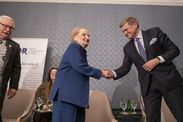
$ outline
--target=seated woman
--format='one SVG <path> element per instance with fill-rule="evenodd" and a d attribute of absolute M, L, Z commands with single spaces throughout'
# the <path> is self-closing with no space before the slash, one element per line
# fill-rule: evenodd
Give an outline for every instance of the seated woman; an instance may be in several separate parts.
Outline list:
<path fill-rule="evenodd" d="M 57 73 L 57 68 L 53 67 L 49 70 L 48 75 L 47 82 L 43 82 L 39 87 L 36 93 L 36 102 L 39 98 L 41 100 L 41 104 L 43 104 L 39 107 L 41 107 L 43 111 L 46 111 L 50 109 L 49 106 L 50 103 L 51 105 L 50 97 L 49 99 L 51 89 L 53 85 L 55 79 L 56 71 Z M 39 104 L 37 103 L 36 103 L 37 105 Z"/>

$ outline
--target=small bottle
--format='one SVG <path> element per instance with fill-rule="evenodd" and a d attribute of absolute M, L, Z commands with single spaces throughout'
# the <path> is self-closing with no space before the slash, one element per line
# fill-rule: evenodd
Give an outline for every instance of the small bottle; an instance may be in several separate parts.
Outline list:
<path fill-rule="evenodd" d="M 128 99 L 127 106 L 127 110 L 128 112 L 132 112 L 132 108 L 130 99 Z"/>

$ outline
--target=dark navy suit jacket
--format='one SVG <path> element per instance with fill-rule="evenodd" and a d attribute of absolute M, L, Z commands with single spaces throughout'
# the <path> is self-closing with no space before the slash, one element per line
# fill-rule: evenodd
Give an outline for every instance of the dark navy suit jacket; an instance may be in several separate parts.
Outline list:
<path fill-rule="evenodd" d="M 173 88 L 181 84 L 183 80 L 181 76 L 177 70 L 173 62 L 172 61 L 175 57 L 179 55 L 180 52 L 177 46 L 171 41 L 167 35 L 160 30 L 161 29 L 157 27 L 144 31 L 142 31 L 142 34 L 146 51 L 147 60 L 149 60 L 157 57 L 158 56 L 162 56 L 165 60 L 165 62 L 160 64 L 156 67 L 150 72 L 145 71 L 142 67 L 142 66 L 145 62 L 136 49 L 135 45 L 133 40 L 130 40 L 124 47 L 124 58 L 122 66 L 115 70 L 117 77 L 116 79 L 120 78 L 125 75 L 129 72 L 133 63 L 136 67 L 138 71 L 139 80 L 141 88 L 141 92 L 144 96 L 147 92 L 150 79 L 150 75 L 154 75 L 163 86 L 169 89 Z"/>
<path fill-rule="evenodd" d="M 86 57 L 86 50 L 83 48 L 78 44 L 73 42 L 73 43 L 70 44 L 63 56 L 59 67 L 57 72 L 55 81 L 51 91 L 51 99 L 57 99 L 57 101 L 62 101 L 66 102 L 82 107 L 88 107 L 89 95 L 89 77 L 91 77 L 99 79 L 101 76 L 101 70 L 94 68 L 88 65 Z"/>

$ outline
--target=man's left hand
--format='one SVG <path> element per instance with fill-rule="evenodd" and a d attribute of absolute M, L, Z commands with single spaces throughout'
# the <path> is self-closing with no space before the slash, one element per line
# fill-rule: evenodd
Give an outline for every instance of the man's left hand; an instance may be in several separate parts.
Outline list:
<path fill-rule="evenodd" d="M 8 89 L 7 93 L 8 97 L 8 99 L 9 99 L 15 96 L 17 92 L 17 90 L 15 89 Z"/>

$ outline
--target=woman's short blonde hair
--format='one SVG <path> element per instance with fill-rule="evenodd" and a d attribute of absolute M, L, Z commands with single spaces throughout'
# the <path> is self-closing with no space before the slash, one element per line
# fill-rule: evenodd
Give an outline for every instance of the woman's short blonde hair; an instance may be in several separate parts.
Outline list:
<path fill-rule="evenodd" d="M 71 40 L 74 41 L 74 37 L 78 34 L 81 29 L 87 29 L 84 27 L 76 27 L 72 29 L 71 32 Z"/>

